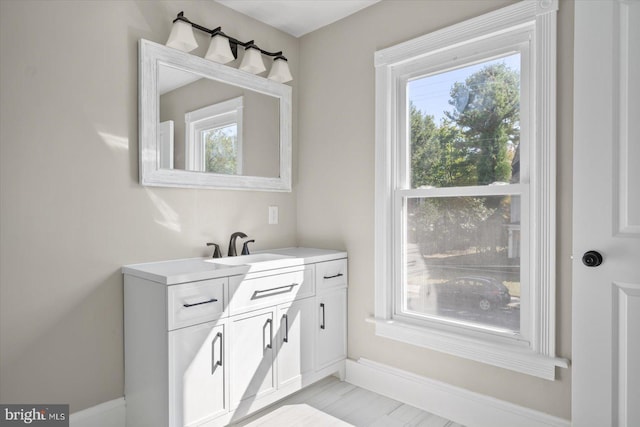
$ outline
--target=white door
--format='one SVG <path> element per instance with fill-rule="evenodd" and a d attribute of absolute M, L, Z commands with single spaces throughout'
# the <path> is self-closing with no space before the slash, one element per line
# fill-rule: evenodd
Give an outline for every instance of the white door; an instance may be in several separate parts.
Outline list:
<path fill-rule="evenodd" d="M 274 353 L 274 326 L 273 321 L 274 313 L 271 309 L 256 311 L 242 315 L 235 316 L 230 318 L 229 344 L 230 348 L 230 376 L 229 383 L 231 403 L 231 409 L 237 408 L 241 401 L 246 400 L 250 406 L 254 398 L 274 390 L 276 386 L 273 369 Z"/>
<path fill-rule="evenodd" d="M 302 375 L 313 370 L 314 344 L 315 318 L 315 298 L 307 298 L 292 303 L 278 306 L 278 314 L 279 324 L 277 338 L 278 343 L 277 350 L 278 389 L 295 383 L 299 388 L 302 384 Z"/>
<path fill-rule="evenodd" d="M 346 289 L 340 289 L 320 294 L 316 298 L 318 317 L 316 324 L 316 352 L 317 356 L 316 365 L 316 369 L 321 369 L 346 357 L 346 330 L 347 302 Z"/>
<path fill-rule="evenodd" d="M 608 0 L 604 1 L 575 1 L 574 128 L 573 280 L 572 419 L 574 426 L 640 426 L 640 0 Z M 602 265 L 589 267 L 583 262 L 583 253 L 597 250 L 603 257 Z M 597 264 L 597 255 L 590 259 Z"/>
<path fill-rule="evenodd" d="M 225 385 L 226 381 L 227 363 L 225 326 L 221 321 L 217 321 L 184 328 L 169 332 L 169 402 L 171 426 L 192 426 L 224 414 L 228 412 L 228 408 Z"/>

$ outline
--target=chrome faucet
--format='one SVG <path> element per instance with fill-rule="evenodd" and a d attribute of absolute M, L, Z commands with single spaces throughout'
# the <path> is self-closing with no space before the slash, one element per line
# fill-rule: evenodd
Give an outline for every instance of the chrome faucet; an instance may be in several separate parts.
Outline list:
<path fill-rule="evenodd" d="M 246 238 L 247 236 L 245 233 L 241 232 L 235 232 L 231 235 L 230 239 L 228 251 L 227 256 L 237 256 L 236 244 L 236 240 L 238 237 L 242 238 Z"/>

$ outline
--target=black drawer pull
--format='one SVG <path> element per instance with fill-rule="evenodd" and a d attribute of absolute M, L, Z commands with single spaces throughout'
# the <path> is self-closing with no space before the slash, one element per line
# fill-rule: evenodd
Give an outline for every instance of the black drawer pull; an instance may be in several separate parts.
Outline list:
<path fill-rule="evenodd" d="M 340 277 L 344 275 L 341 273 L 336 274 L 331 276 L 324 276 L 324 279 L 330 279 Z"/>
<path fill-rule="evenodd" d="M 219 300 L 212 298 L 209 300 L 191 304 L 183 304 L 184 307 L 187 308 L 204 304 L 206 304 L 216 302 Z"/>

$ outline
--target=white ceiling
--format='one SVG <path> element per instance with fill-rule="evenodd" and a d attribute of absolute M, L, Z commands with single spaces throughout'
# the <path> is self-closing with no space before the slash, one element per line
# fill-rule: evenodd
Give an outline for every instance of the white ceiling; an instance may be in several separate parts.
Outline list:
<path fill-rule="evenodd" d="M 292 35 L 298 37 L 330 24 L 376 3 L 381 0 L 255 0 L 214 0 L 219 3 Z"/>

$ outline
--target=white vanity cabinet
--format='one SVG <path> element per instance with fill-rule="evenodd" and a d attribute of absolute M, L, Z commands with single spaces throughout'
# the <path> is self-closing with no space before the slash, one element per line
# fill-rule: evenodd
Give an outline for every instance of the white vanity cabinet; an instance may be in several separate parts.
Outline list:
<path fill-rule="evenodd" d="M 346 356 L 346 252 L 299 248 L 277 250 L 290 258 L 286 267 L 258 269 L 251 266 L 235 265 L 223 268 L 203 258 L 134 265 L 123 267 L 125 298 L 125 393 L 128 427 L 197 426 L 219 427 L 238 420 L 328 375 L 337 373 L 343 376 Z"/>

